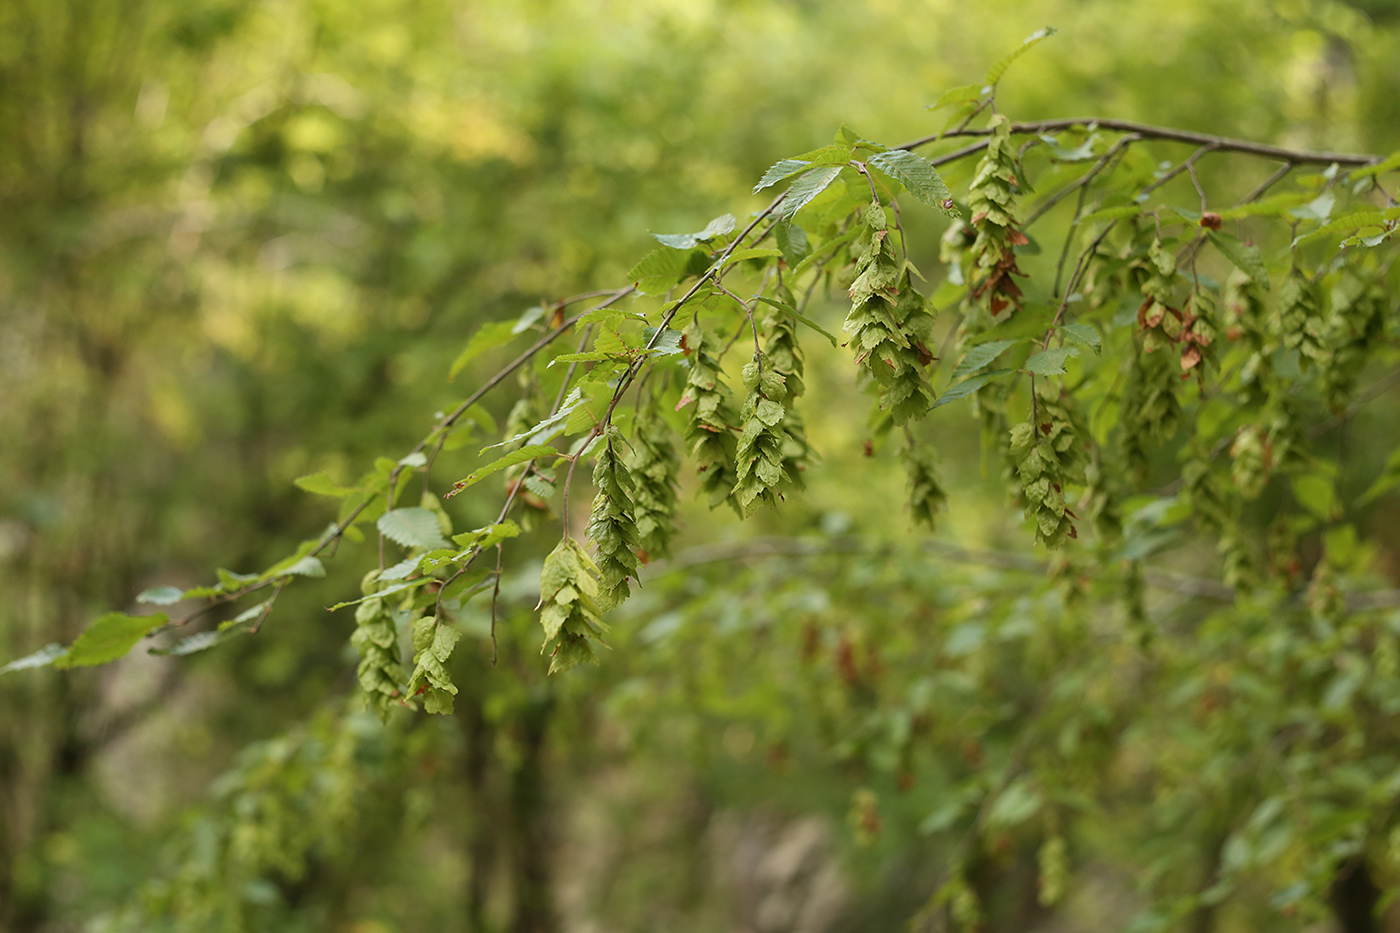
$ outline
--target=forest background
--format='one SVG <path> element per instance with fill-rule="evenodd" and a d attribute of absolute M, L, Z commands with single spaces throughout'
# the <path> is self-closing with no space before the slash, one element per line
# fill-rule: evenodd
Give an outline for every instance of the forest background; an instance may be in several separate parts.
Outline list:
<path fill-rule="evenodd" d="M 891 450 L 866 451 L 872 433 L 845 354 L 810 343 L 808 435 L 821 456 L 802 496 L 744 522 L 695 500 L 689 477 L 673 557 L 642 572 L 643 589 L 617 614 L 603 663 L 550 678 L 537 651 L 537 574 L 502 578 L 498 665 L 485 618 L 468 621 L 453 662 L 460 693 L 452 719 L 397 712 L 384 726 L 354 696 L 353 618 L 324 608 L 355 594 L 363 565 L 328 559 L 326 578 L 289 588 L 260 632 L 184 658 L 136 652 L 99 670 L 15 670 L 0 677 L 0 929 L 462 930 L 885 930 L 921 919 L 1002 929 L 1282 929 L 1337 922 L 1400 882 L 1390 778 L 1328 772 L 1330 805 L 1283 833 L 1257 740 L 1209 723 L 1176 751 L 1207 783 L 1164 811 L 1171 790 L 1104 751 L 1157 705 L 1202 711 L 1228 693 L 1229 665 L 1174 680 L 1178 694 L 1084 701 L 1089 726 L 1044 723 L 1042 688 L 1088 697 L 1106 669 L 1017 654 L 1047 618 L 1116 616 L 1111 595 L 1070 606 L 984 459 L 974 418 L 937 442 L 950 505 L 932 545 L 904 508 L 904 479 Z M 210 582 L 214 568 L 264 568 L 333 518 L 332 506 L 293 483 L 319 470 L 347 482 L 380 456 L 408 451 L 434 419 L 511 357 L 493 350 L 447 378 L 472 333 L 552 299 L 622 284 L 654 239 L 765 204 L 749 190 L 776 159 L 822 145 L 841 123 L 885 144 L 938 132 L 948 115 L 925 108 L 1051 23 L 1060 33 L 1016 62 L 998 90 L 997 109 L 1020 120 L 1099 115 L 1311 149 L 1387 153 L 1400 144 L 1400 12 L 1391 1 L 1101 2 L 543 2 L 12 0 L 0 15 L 0 663 L 76 637 L 96 615 L 135 608 L 140 591 Z M 1372 589 L 1400 580 L 1394 495 L 1382 493 L 1353 515 Z M 1347 443 L 1359 493 L 1381 472 L 1400 425 L 1394 400 L 1378 393 Z M 1211 618 L 1198 593 L 1166 588 L 1149 599 L 1154 625 L 1193 641 Z M 905 212 L 910 260 L 936 280 L 945 217 L 911 202 Z M 1173 541 L 1166 522 L 1146 546 L 1163 568 L 1216 577 L 1213 557 Z M 926 735 L 952 671 L 987 687 L 936 737 Z M 1026 775 L 1026 723 L 1084 771 Z M 513 546 L 537 567 L 558 536 L 544 521 Z M 845 297 L 839 289 L 807 313 L 837 331 Z M 1324 721 L 1353 696 L 1322 691 L 1315 701 Z M 1286 682 L 1252 696 L 1262 708 L 1292 694 Z M 465 528 L 491 520 L 495 500 L 474 507 Z M 1231 162 L 1206 177 L 1234 189 Z"/>

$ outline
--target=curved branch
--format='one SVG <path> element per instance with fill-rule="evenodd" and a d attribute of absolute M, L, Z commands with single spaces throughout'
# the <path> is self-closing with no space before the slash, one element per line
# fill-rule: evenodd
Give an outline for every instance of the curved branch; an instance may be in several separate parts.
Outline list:
<path fill-rule="evenodd" d="M 1138 135 L 1145 139 L 1156 139 L 1210 147 L 1214 150 L 1241 153 L 1275 159 L 1292 164 L 1331 164 L 1365 166 L 1381 161 L 1381 155 L 1345 153 L 1295 149 L 1191 131 L 1150 125 L 1126 120 L 1086 117 L 1012 123 L 1011 134 L 1024 135 L 1083 126 L 1089 126 Z M 990 135 L 990 128 L 960 129 L 944 134 L 934 134 L 907 142 L 896 148 L 912 149 L 944 139 Z M 939 157 L 935 164 L 952 161 L 985 148 L 987 142 L 978 142 Z"/>

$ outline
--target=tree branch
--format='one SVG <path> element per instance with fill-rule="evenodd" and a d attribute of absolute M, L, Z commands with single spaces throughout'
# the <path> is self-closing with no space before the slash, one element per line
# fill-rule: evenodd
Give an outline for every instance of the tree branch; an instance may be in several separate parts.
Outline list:
<path fill-rule="evenodd" d="M 1364 166 L 1380 162 L 1382 157 L 1377 155 L 1295 149 L 1191 131 L 1156 126 L 1125 120 L 1086 117 L 1082 118 L 1064 118 L 1011 124 L 1010 133 L 1018 135 L 1035 135 L 1054 130 L 1092 126 L 1096 128 L 1135 134 L 1145 139 L 1154 139 L 1206 146 L 1213 150 L 1246 154 L 1275 159 L 1292 164 L 1331 164 Z M 990 128 L 970 129 L 960 128 L 952 132 L 927 136 L 907 142 L 895 148 L 912 149 L 948 138 L 986 136 L 992 133 Z M 960 158 L 986 147 L 987 142 L 979 142 L 939 157 L 935 165 Z"/>

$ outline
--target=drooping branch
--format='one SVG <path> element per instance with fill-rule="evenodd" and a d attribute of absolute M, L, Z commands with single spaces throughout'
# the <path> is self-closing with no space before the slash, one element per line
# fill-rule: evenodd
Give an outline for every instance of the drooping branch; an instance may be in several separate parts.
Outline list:
<path fill-rule="evenodd" d="M 1102 118 L 1087 117 L 1083 118 L 1064 118 L 1011 124 L 1010 131 L 1013 135 L 1037 135 L 1042 133 L 1078 127 L 1090 127 L 1134 134 L 1142 138 L 1179 142 L 1208 148 L 1214 151 L 1243 153 L 1277 160 L 1292 164 L 1335 164 L 1353 166 L 1366 166 L 1380 162 L 1383 158 L 1377 155 L 1296 149 L 1185 130 L 1155 126 L 1132 121 Z M 948 138 L 988 136 L 992 131 L 987 128 L 960 128 L 946 133 L 930 135 L 907 142 L 896 148 L 913 149 Z M 929 160 L 936 165 L 952 162 L 985 148 L 987 144 L 984 140 Z"/>

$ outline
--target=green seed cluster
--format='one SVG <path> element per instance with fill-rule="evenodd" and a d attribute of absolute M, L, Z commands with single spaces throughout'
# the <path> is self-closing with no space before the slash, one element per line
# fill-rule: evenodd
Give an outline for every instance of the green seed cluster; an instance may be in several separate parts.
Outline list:
<path fill-rule="evenodd" d="M 674 533 L 680 459 L 671 440 L 671 431 L 653 408 L 639 413 L 627 465 L 635 485 L 632 502 L 640 551 L 639 557 L 643 562 L 668 556 L 670 552 L 670 541 Z"/>
<path fill-rule="evenodd" d="M 995 317 L 1009 306 L 1016 310 L 1021 307 L 1022 292 L 1011 276 L 1025 276 L 1017 266 L 1014 246 L 1028 244 L 1028 239 L 1016 227 L 1014 212 L 1015 201 L 1021 187 L 1015 147 L 1010 134 L 1011 123 L 1006 116 L 999 114 L 991 118 L 987 149 L 976 170 L 969 191 L 970 224 L 977 235 L 971 247 L 972 269 L 969 296 L 983 302 L 990 315 Z"/>
<path fill-rule="evenodd" d="M 633 509 L 634 483 L 628 468 L 619 455 L 618 449 L 622 443 L 618 429 L 610 426 L 600 444 L 594 466 L 593 479 L 596 491 L 586 535 L 596 550 L 599 588 L 596 598 L 599 608 L 606 611 L 617 606 L 630 595 L 629 579 L 635 576 L 638 565 L 637 551 L 640 547 L 640 536 Z"/>
<path fill-rule="evenodd" d="M 541 577 L 541 594 L 539 606 L 545 638 L 541 651 L 551 656 L 549 674 L 570 670 L 583 662 L 598 663 L 593 645 L 594 640 L 600 643 L 608 628 L 601 618 L 596 601 L 599 593 L 598 569 L 584 549 L 572 537 L 565 537 L 546 558 Z"/>
<path fill-rule="evenodd" d="M 1073 521 L 1077 517 L 1067 506 L 1063 489 L 1069 484 L 1084 484 L 1087 459 L 1083 437 L 1072 421 L 1067 410 L 1057 402 L 1040 400 L 1033 421 L 1017 424 L 1011 428 L 1009 453 L 1022 487 L 1022 499 L 1027 515 L 1034 523 L 1036 540 L 1051 548 L 1061 547 L 1066 539 L 1078 537 Z"/>
<path fill-rule="evenodd" d="M 807 438 L 802 417 L 794 403 L 805 391 L 804 375 L 805 361 L 796 336 L 796 317 L 774 310 L 764 322 L 764 331 L 767 336 L 764 346 L 766 362 L 785 379 L 788 396 L 784 425 L 786 436 L 783 446 L 783 469 L 790 479 L 792 490 L 799 491 L 805 488 L 803 474 L 813 461 L 815 454 Z M 779 287 L 776 298 L 788 307 L 795 307 L 794 295 L 785 287 Z"/>
<path fill-rule="evenodd" d="M 1339 413 L 1354 395 L 1357 381 L 1373 349 L 1379 345 L 1385 329 L 1386 297 L 1377 289 L 1368 289 L 1356 298 L 1335 303 L 1329 321 L 1328 355 L 1320 362 L 1323 395 L 1330 409 Z"/>
<path fill-rule="evenodd" d="M 461 634 L 459 630 L 430 616 L 416 620 L 412 627 L 415 669 L 409 681 L 407 692 L 410 698 L 422 696 L 426 712 L 451 715 L 458 688 L 453 684 L 447 664 Z"/>
<path fill-rule="evenodd" d="M 685 441 L 702 477 L 701 485 L 712 509 L 726 500 L 738 511 L 738 504 L 729 497 L 736 481 L 735 453 L 736 445 L 733 428 L 738 419 L 730 392 L 724 382 L 717 360 L 709 351 L 717 339 L 703 330 L 696 321 L 683 332 L 683 346 L 688 362 L 687 388 L 677 406 L 677 410 L 693 404 L 685 429 Z"/>
<path fill-rule="evenodd" d="M 909 508 L 913 522 L 927 526 L 931 531 L 935 526 L 935 517 L 946 505 L 947 498 L 935 472 L 936 459 L 932 448 L 919 446 L 911 441 L 901 452 L 900 457 L 906 471 Z"/>
<path fill-rule="evenodd" d="M 1277 329 L 1284 346 L 1299 351 L 1301 364 L 1306 370 L 1311 364 L 1324 362 L 1329 355 L 1328 317 L 1323 313 L 1320 292 L 1316 284 L 1295 268 L 1281 286 L 1278 299 Z"/>
<path fill-rule="evenodd" d="M 351 643 L 361 657 L 356 669 L 358 682 L 366 698 L 367 705 L 386 721 L 402 695 L 400 687 L 405 675 L 400 660 L 397 630 L 391 613 L 380 598 L 372 597 L 360 603 L 355 612 L 356 628 L 351 637 Z"/>
<path fill-rule="evenodd" d="M 748 392 L 741 411 L 742 431 L 736 450 L 737 481 L 732 491 L 743 513 L 747 514 L 756 500 L 775 507 L 784 490 L 791 486 L 791 478 L 784 469 L 784 449 L 787 433 L 784 428 L 787 393 L 785 377 L 770 366 L 765 366 L 763 355 L 756 352 L 755 358 L 743 368 L 743 380 Z"/>
<path fill-rule="evenodd" d="M 931 408 L 936 397 L 924 371 L 933 358 L 927 344 L 931 339 L 934 319 L 923 296 L 911 286 L 905 264 L 896 257 L 889 239 L 885 209 L 874 201 L 862 211 L 855 264 L 856 277 L 850 288 L 852 306 L 842 328 L 853 337 L 850 342 L 857 355 L 857 363 L 880 389 L 880 409 L 890 411 L 896 426 L 924 416 Z"/>

